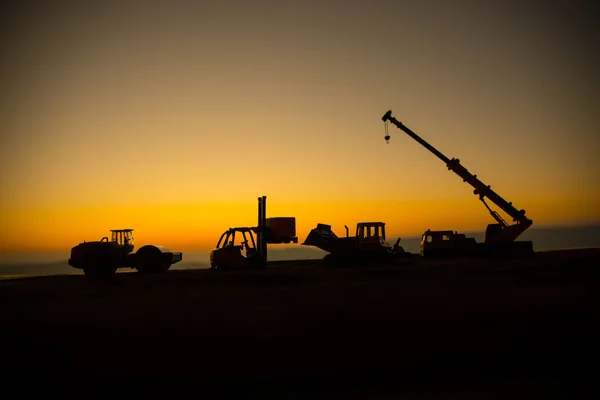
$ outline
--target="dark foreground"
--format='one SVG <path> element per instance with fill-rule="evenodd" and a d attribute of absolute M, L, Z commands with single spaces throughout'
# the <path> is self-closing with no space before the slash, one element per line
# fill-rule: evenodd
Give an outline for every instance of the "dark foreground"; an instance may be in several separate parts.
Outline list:
<path fill-rule="evenodd" d="M 544 396 L 590 397 L 598 366 L 600 249 L 539 253 L 524 261 L 428 261 L 415 257 L 393 266 L 347 270 L 324 269 L 315 262 L 280 262 L 261 272 L 213 273 L 207 270 L 171 271 L 165 275 L 119 274 L 108 281 L 93 281 L 83 276 L 56 276 L 0 281 L 1 338 L 0 379 L 3 386 L 18 385 L 20 391 L 73 390 L 76 395 L 105 394 L 128 396 L 167 394 L 200 396 L 269 394 L 306 396 L 379 398 L 383 397 L 438 398 L 447 396 L 493 398 Z"/>

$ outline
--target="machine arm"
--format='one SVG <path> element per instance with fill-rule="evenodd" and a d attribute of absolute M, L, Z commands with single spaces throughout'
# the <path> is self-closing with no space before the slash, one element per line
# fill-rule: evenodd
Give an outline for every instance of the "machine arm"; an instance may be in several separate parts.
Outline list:
<path fill-rule="evenodd" d="M 509 240 L 513 240 L 531 225 L 532 221 L 525 216 L 525 210 L 518 210 L 512 205 L 491 189 L 490 185 L 486 185 L 478 179 L 476 175 L 471 174 L 466 168 L 461 165 L 459 159 L 450 159 L 436 149 L 392 116 L 391 117 L 391 110 L 384 114 L 382 118 L 384 122 L 390 122 L 421 144 L 440 159 L 446 163 L 447 168 L 455 173 L 474 188 L 474 194 L 479 196 L 480 199 L 500 226 L 507 231 L 504 236 Z M 505 212 L 512 217 L 517 225 L 509 226 L 495 211 L 491 210 L 485 202 L 485 197 L 490 200 Z M 389 141 L 389 134 L 386 133 L 385 140 Z"/>
<path fill-rule="evenodd" d="M 444 155 L 428 143 L 415 133 L 413 132 L 401 122 L 391 116 L 392 110 L 388 110 L 381 119 L 385 122 L 389 121 L 401 130 L 408 134 L 411 137 L 447 164 L 451 161 Z M 389 141 L 390 137 L 386 132 L 385 140 Z"/>

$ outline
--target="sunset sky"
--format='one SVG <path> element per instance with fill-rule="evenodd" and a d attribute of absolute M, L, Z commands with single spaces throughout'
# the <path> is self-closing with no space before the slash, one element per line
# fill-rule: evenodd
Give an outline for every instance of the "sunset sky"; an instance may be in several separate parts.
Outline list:
<path fill-rule="evenodd" d="M 110 229 L 134 228 L 137 244 L 162 244 L 174 249 L 211 249 L 225 228 L 257 224 L 257 197 L 268 196 L 267 216 L 295 216 L 301 241 L 318 222 L 331 224 L 338 235 L 358 221 L 381 220 L 388 223 L 388 236 L 421 234 L 425 229 L 483 230 L 492 219 L 467 184 L 424 148 L 390 124 L 391 143 L 385 145 L 382 115 L 390 108 L 394 116 L 450 158 L 460 158 L 462 164 L 519 209 L 524 208 L 536 226 L 568 225 L 600 222 L 600 109 L 598 13 L 584 2 L 550 1 L 162 1 L 68 1 L 22 2 L 20 6 L 3 6 L 0 45 L 0 163 L 0 250 L 69 248 L 83 240 L 101 239 Z"/>

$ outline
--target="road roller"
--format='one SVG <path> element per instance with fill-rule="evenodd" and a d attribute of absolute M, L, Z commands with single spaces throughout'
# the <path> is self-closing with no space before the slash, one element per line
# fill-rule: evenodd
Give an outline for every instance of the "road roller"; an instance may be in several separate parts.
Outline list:
<path fill-rule="evenodd" d="M 108 276 L 113 274 L 120 268 L 136 269 L 139 273 L 164 273 L 174 264 L 182 260 L 182 252 L 172 252 L 164 246 L 146 245 L 133 252 L 134 246 L 133 229 L 110 230 L 112 238 L 104 237 L 98 241 L 85 241 L 72 248 L 68 264 L 74 268 L 83 270 L 86 276 Z"/>

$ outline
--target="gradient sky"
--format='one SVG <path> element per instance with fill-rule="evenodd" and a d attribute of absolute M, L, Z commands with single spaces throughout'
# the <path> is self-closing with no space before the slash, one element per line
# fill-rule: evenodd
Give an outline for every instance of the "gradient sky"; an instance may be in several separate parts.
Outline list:
<path fill-rule="evenodd" d="M 598 7 L 575 1 L 164 1 L 67 1 L 23 2 L 18 6 L 2 6 L 0 121 L 0 250 L 68 248 L 83 240 L 101 239 L 111 229 L 134 227 L 138 244 L 162 244 L 174 249 L 211 248 L 226 227 L 256 224 L 257 196 L 268 195 L 268 216 L 295 216 L 301 241 L 317 222 L 330 223 L 338 234 L 362 219 L 387 221 L 389 235 L 417 235 L 428 229 L 483 230 L 492 219 L 467 184 L 446 169 L 443 163 L 401 131 L 390 125 L 391 143 L 385 145 L 382 115 L 390 108 L 394 116 L 449 157 L 460 157 L 462 164 L 518 208 L 524 208 L 536 226 L 600 222 L 599 63 Z"/>

